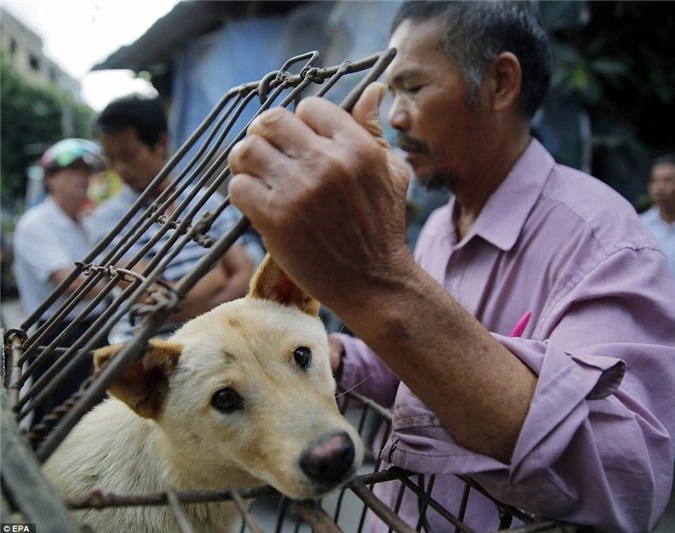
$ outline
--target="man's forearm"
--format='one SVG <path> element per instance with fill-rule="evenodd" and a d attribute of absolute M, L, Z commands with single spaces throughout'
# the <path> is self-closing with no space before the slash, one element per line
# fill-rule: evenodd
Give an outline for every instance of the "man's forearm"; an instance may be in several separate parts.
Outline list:
<path fill-rule="evenodd" d="M 76 277 L 65 290 L 65 295 L 70 295 L 74 293 L 83 285 L 89 281 L 88 277 L 82 274 Z M 60 285 L 71 273 L 73 269 L 65 268 L 52 273 L 50 280 L 54 286 Z M 106 282 L 99 282 L 87 288 L 86 297 L 88 299 L 92 299 L 103 291 L 106 285 Z"/>
<path fill-rule="evenodd" d="M 220 265 L 217 265 L 196 283 L 181 302 L 178 309 L 170 316 L 169 320 L 173 322 L 183 322 L 211 309 L 220 303 L 220 294 L 228 284 L 224 274 L 220 269 Z"/>
<path fill-rule="evenodd" d="M 242 297 L 246 294 L 250 277 L 247 272 L 239 271 L 235 272 L 229 277 L 224 273 L 220 264 L 219 264 L 197 282 L 182 301 L 177 311 L 170 316 L 170 320 L 174 322 L 182 322 L 212 309 L 222 303 Z"/>
<path fill-rule="evenodd" d="M 402 380 L 443 422 L 459 443 L 468 449 L 491 456 L 508 463 L 529 408 L 536 384 L 536 377 L 520 360 L 493 338 L 491 334 L 435 281 L 417 267 L 412 275 L 371 288 L 362 300 L 363 305 L 341 310 L 341 317 L 387 364 Z"/>

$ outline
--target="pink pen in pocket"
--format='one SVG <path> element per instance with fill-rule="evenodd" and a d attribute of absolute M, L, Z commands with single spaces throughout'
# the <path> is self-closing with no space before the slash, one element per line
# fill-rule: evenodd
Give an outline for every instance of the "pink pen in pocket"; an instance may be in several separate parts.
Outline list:
<path fill-rule="evenodd" d="M 509 334 L 510 337 L 520 337 L 525 329 L 532 315 L 532 313 L 528 311 L 516 324 L 512 330 Z"/>

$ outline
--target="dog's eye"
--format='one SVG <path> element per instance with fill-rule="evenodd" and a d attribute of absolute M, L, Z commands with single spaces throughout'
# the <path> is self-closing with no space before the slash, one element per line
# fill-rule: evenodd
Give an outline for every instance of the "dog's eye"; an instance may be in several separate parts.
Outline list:
<path fill-rule="evenodd" d="M 217 391 L 212 398 L 212 406 L 219 411 L 226 413 L 230 413 L 243 408 L 243 400 L 239 394 L 233 389 L 229 388 L 225 388 Z"/>
<path fill-rule="evenodd" d="M 307 368 L 310 364 L 312 359 L 311 349 L 302 346 L 295 349 L 294 354 L 294 358 L 299 367 L 303 369 Z"/>

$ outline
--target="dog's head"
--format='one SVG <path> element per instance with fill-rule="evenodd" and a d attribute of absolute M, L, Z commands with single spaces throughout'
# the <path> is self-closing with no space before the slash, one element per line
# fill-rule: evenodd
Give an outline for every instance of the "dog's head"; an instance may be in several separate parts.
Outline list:
<path fill-rule="evenodd" d="M 223 304 L 188 322 L 168 341 L 152 341 L 142 360 L 129 366 L 108 392 L 126 403 L 140 416 L 154 420 L 160 426 L 163 445 L 172 469 L 181 471 L 181 478 L 194 479 L 193 487 L 210 488 L 268 483 L 290 497 L 301 499 L 317 497 L 333 489 L 354 475 L 362 460 L 362 446 L 357 433 L 338 411 L 335 399 L 335 383 L 330 370 L 326 332 L 318 316 L 319 304 L 300 290 L 268 256 L 254 277 L 247 297 Z M 98 369 L 120 346 L 100 349 L 94 357 Z"/>

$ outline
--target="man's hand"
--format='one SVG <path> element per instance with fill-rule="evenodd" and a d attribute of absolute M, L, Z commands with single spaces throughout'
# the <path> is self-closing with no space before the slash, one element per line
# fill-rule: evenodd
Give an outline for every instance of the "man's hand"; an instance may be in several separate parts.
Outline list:
<path fill-rule="evenodd" d="M 328 342 L 329 348 L 329 358 L 332 372 L 338 383 L 342 373 L 342 359 L 344 355 L 344 347 L 341 341 L 336 336 L 329 336 Z"/>
<path fill-rule="evenodd" d="M 336 313 L 440 419 L 463 447 L 509 462 L 535 390 L 536 377 L 449 294 L 445 288 L 415 264 L 405 242 L 405 204 L 408 181 L 407 169 L 382 138 L 377 108 L 385 87 L 373 83 L 363 94 L 350 115 L 324 99 L 310 98 L 300 103 L 296 116 L 282 108 L 264 112 L 251 124 L 248 137 L 236 146 L 229 157 L 234 177 L 230 187 L 231 199 L 261 234 L 274 259 L 297 284 Z"/>
<path fill-rule="evenodd" d="M 230 187 L 231 199 L 261 234 L 270 253 L 291 278 L 313 296 L 339 314 L 362 304 L 361 298 L 374 286 L 385 286 L 393 279 L 405 278 L 414 264 L 405 242 L 405 204 L 409 177 L 407 169 L 382 136 L 378 108 L 385 91 L 385 85 L 376 82 L 367 88 L 354 108 L 352 116 L 328 101 L 320 98 L 309 98 L 300 103 L 296 114 L 280 108 L 265 112 L 249 126 L 248 136 L 233 149 L 229 161 L 234 176 Z"/>

